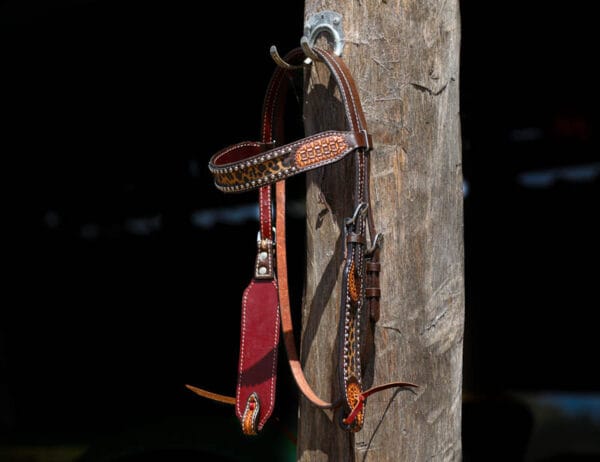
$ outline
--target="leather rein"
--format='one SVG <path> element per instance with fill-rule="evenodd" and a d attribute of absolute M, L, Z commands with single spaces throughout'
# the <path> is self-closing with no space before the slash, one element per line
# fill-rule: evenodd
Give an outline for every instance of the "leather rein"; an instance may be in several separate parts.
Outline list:
<path fill-rule="evenodd" d="M 354 432 L 363 428 L 365 399 L 373 393 L 392 387 L 416 387 L 408 382 L 393 382 L 364 390 L 361 353 L 365 339 L 366 323 L 378 321 L 380 296 L 379 277 L 381 266 L 379 260 L 382 235 L 376 232 L 369 198 L 369 154 L 372 144 L 356 87 L 350 72 L 342 60 L 326 50 L 313 48 L 314 52 L 328 68 L 339 89 L 349 130 L 320 132 L 289 144 L 279 145 L 277 141 L 283 139 L 283 111 L 290 74 L 300 67 L 305 55 L 301 48 L 296 48 L 283 59 L 293 66 L 276 68 L 267 88 L 263 109 L 261 142 L 242 142 L 219 151 L 210 159 L 209 168 L 214 177 L 216 187 L 226 193 L 259 190 L 259 213 L 260 227 L 253 278 L 243 294 L 241 332 L 237 390 L 235 398 L 217 394 L 189 385 L 189 389 L 203 397 L 234 405 L 244 434 L 257 434 L 273 412 L 275 395 L 277 352 L 281 327 L 289 364 L 298 388 L 313 405 L 325 409 L 343 407 L 340 425 L 346 430 Z M 289 296 L 286 247 L 285 212 L 286 195 L 285 179 L 341 160 L 349 155 L 355 155 L 353 215 L 343 220 L 344 254 L 339 328 L 339 380 L 342 396 L 333 401 L 322 400 L 312 389 L 305 376 L 296 350 Z M 273 201 L 272 187 L 275 183 L 275 226 L 272 222 Z"/>

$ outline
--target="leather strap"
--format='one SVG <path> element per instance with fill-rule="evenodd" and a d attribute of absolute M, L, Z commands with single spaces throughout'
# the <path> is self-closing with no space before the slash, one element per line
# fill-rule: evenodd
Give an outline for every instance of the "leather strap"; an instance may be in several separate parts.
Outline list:
<path fill-rule="evenodd" d="M 301 392 L 315 405 L 322 408 L 333 408 L 343 404 L 345 418 L 341 419 L 342 426 L 348 431 L 358 431 L 362 426 L 366 399 L 371 394 L 392 387 L 415 386 L 406 382 L 395 382 L 363 390 L 360 352 L 366 322 L 375 321 L 379 318 L 380 235 L 376 233 L 370 202 L 369 171 L 369 152 L 372 147 L 356 86 L 344 62 L 329 52 L 316 48 L 315 52 L 327 66 L 340 91 L 349 129 L 345 131 L 325 131 L 282 146 L 283 112 L 290 70 L 277 67 L 268 85 L 263 108 L 262 141 L 240 143 L 218 152 L 210 160 L 209 167 L 214 177 L 217 188 L 225 192 L 241 192 L 259 188 L 260 229 L 257 256 L 253 280 L 246 290 L 242 310 L 242 332 L 236 408 L 244 433 L 253 434 L 260 429 L 272 411 L 274 401 L 275 367 L 277 344 L 273 323 L 279 304 L 284 340 L 292 373 Z M 285 178 L 341 160 L 349 155 L 355 156 L 354 191 L 354 215 L 344 220 L 344 255 L 339 334 L 343 340 L 338 347 L 342 364 L 339 374 L 343 397 L 332 402 L 319 398 L 309 385 L 303 373 L 295 346 L 288 287 L 285 221 Z M 271 186 L 276 183 L 276 233 L 272 235 L 271 212 Z M 304 57 L 301 49 L 295 49 L 284 58 L 291 65 L 299 65 Z M 199 395 L 231 403 L 231 398 L 189 387 Z M 277 242 L 273 250 L 273 238 Z M 272 262 L 275 253 L 276 265 Z"/>
<path fill-rule="evenodd" d="M 278 275 L 279 299 L 283 337 L 289 364 L 292 374 L 298 387 L 302 393 L 311 403 L 320 408 L 327 409 L 337 407 L 341 404 L 340 399 L 332 403 L 320 399 L 308 383 L 302 369 L 298 356 L 295 344 L 295 339 L 289 297 L 286 244 L 285 195 L 285 182 L 281 181 L 276 184 L 276 252 Z"/>
<path fill-rule="evenodd" d="M 279 339 L 278 289 L 275 280 L 261 280 L 253 279 L 243 294 L 240 350 L 238 372 L 238 381 L 236 391 L 236 414 L 240 420 L 245 434 L 256 434 L 265 424 L 274 409 L 275 397 L 277 354 Z"/>
<path fill-rule="evenodd" d="M 196 394 L 205 398 L 220 402 L 226 404 L 236 405 L 236 398 L 211 392 L 191 385 L 185 385 L 188 389 Z"/>
<path fill-rule="evenodd" d="M 348 416 L 341 421 L 346 425 L 352 425 L 360 415 L 362 411 L 367 397 L 373 394 L 387 389 L 394 388 L 418 388 L 418 385 L 413 384 L 408 382 L 392 382 L 374 387 L 373 387 L 361 393 L 360 394 L 357 403 Z"/>
<path fill-rule="evenodd" d="M 265 144 L 249 142 L 242 142 L 226 149 L 214 155 L 209 164 L 209 169 L 213 173 L 216 187 L 225 192 L 242 192 L 247 191 L 338 161 L 360 147 L 365 148 L 369 145 L 367 133 L 363 132 L 351 132 L 330 131 L 307 137 L 299 141 L 273 149 L 267 149 L 269 145 Z"/>

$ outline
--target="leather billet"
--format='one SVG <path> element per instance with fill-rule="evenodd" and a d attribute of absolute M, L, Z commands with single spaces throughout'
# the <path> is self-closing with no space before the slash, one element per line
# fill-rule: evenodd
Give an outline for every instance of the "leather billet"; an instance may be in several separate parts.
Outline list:
<path fill-rule="evenodd" d="M 376 322 L 379 317 L 379 301 L 381 294 L 379 285 L 381 236 L 375 229 L 369 194 L 369 158 L 372 145 L 355 82 L 342 59 L 325 50 L 314 48 L 314 52 L 328 68 L 340 91 L 348 127 L 346 131 L 324 131 L 287 144 L 282 144 L 284 105 L 291 74 L 300 68 L 305 55 L 299 47 L 291 52 L 284 59 L 293 66 L 276 68 L 267 88 L 263 109 L 261 141 L 242 142 L 219 151 L 210 159 L 209 166 L 217 188 L 226 193 L 259 190 L 260 228 L 257 241 L 257 254 L 252 280 L 244 292 L 242 303 L 240 352 L 236 400 L 189 386 L 192 391 L 202 396 L 234 404 L 244 434 L 256 434 L 272 414 L 275 400 L 277 351 L 280 337 L 280 324 L 291 371 L 300 391 L 311 403 L 321 408 L 341 408 L 340 425 L 346 430 L 354 432 L 362 429 L 367 396 L 386 388 L 416 386 L 406 382 L 393 382 L 364 390 L 361 352 L 366 338 L 367 323 Z M 341 160 L 349 156 L 355 156 L 353 181 L 347 181 L 354 189 L 353 215 L 345 219 L 343 225 L 344 252 L 339 329 L 339 384 L 343 395 L 330 400 L 321 399 L 311 388 L 303 372 L 295 346 L 288 286 L 285 223 L 285 179 Z M 272 185 L 275 185 L 275 208 L 273 204 Z M 271 221 L 275 210 L 275 227 Z"/>

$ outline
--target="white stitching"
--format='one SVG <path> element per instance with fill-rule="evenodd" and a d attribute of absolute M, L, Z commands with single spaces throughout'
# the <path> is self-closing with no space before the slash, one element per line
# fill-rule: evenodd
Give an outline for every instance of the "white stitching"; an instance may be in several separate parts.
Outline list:
<path fill-rule="evenodd" d="M 277 357 L 278 341 L 280 332 L 279 325 L 280 321 L 279 316 L 279 305 L 277 302 L 275 330 L 273 348 L 273 352 L 272 373 L 270 381 L 269 379 L 270 387 L 270 399 L 268 409 L 272 408 L 274 401 L 275 390 L 273 386 L 273 379 L 276 375 L 277 361 Z M 270 415 L 270 413 L 265 412 L 262 421 L 258 423 L 262 427 Z M 278 287 L 274 280 L 271 281 L 276 291 L 278 291 Z"/>
<path fill-rule="evenodd" d="M 269 184 L 259 189 L 259 207 L 261 235 L 261 239 L 267 239 L 272 240 L 272 225 L 271 210 L 272 206 L 271 197 L 271 185 Z M 273 275 L 273 262 L 272 249 L 270 246 L 267 251 L 268 274 Z M 260 265 L 259 259 L 257 257 L 255 265 L 255 274 L 258 274 L 258 269 Z M 267 219 L 266 231 L 263 226 L 265 214 Z M 260 252 L 261 248 L 257 251 Z"/>
<path fill-rule="evenodd" d="M 241 391 L 241 386 L 243 374 L 244 354 L 245 353 L 244 346 L 245 333 L 246 329 L 246 311 L 248 294 L 251 289 L 254 285 L 254 280 L 252 280 L 250 284 L 246 289 L 243 296 L 242 313 L 241 347 L 239 364 L 238 373 L 237 396 L 236 403 L 236 409 L 239 416 L 243 415 L 239 406 L 241 401 L 239 399 Z"/>
<path fill-rule="evenodd" d="M 359 130 L 364 128 L 358 115 L 358 109 L 352 89 L 352 88 L 345 73 L 339 65 L 333 56 L 325 50 L 319 50 L 328 57 L 330 61 L 327 61 L 330 66 L 336 68 L 336 72 L 332 72 L 335 76 L 339 86 L 343 87 L 344 82 L 347 89 L 341 93 L 348 104 L 347 98 L 344 97 L 344 93 L 348 93 L 350 95 L 353 111 L 350 115 L 348 110 L 346 110 L 349 120 L 352 124 L 357 126 Z M 343 80 L 343 83 L 340 79 L 340 75 Z"/>
<path fill-rule="evenodd" d="M 258 147 L 264 144 L 259 142 L 242 142 L 229 147 L 222 151 L 216 153 L 210 161 L 209 167 L 211 163 L 215 168 L 220 169 L 233 164 L 237 163 L 237 161 L 232 163 L 232 162 L 227 163 L 221 166 L 216 165 L 216 163 L 220 158 L 226 154 L 235 150 L 250 146 Z"/>
<path fill-rule="evenodd" d="M 279 76 L 280 69 L 276 69 L 275 73 L 272 78 L 270 82 L 265 96 L 264 105 L 264 111 L 263 118 L 262 131 L 261 135 L 263 140 L 267 141 L 267 120 L 271 118 L 269 114 L 273 114 L 272 99 L 271 95 L 273 94 L 275 85 L 279 86 L 279 82 L 282 80 L 277 76 Z M 269 142 L 271 137 L 268 138 Z M 276 77 L 278 78 L 276 82 Z"/>
<path fill-rule="evenodd" d="M 290 168 L 282 172 L 284 174 L 280 177 L 278 177 L 276 181 L 280 181 L 295 175 L 302 173 L 306 171 L 312 170 L 322 166 L 334 163 L 339 161 L 350 153 L 358 148 L 351 147 L 336 156 L 305 167 L 298 168 L 297 167 L 295 171 Z M 252 184 L 248 182 L 241 185 L 239 190 L 236 191 L 240 192 L 249 191 L 253 189 Z M 226 192 L 230 192 L 230 189 L 225 189 L 217 185 L 218 188 Z"/>
<path fill-rule="evenodd" d="M 317 134 L 309 136 L 293 142 L 262 153 L 258 156 L 276 153 L 271 159 L 278 159 L 292 153 L 286 151 L 289 149 L 293 149 L 301 145 L 311 141 L 315 141 L 324 138 L 337 135 L 345 137 L 356 134 L 355 132 L 349 131 L 342 131 L 330 130 L 325 132 L 321 132 Z M 224 164 L 222 168 L 235 165 L 242 164 L 253 158 L 251 157 L 228 164 Z M 244 169 L 243 164 L 239 168 Z"/>
<path fill-rule="evenodd" d="M 260 217 L 259 217 L 261 229 L 261 239 L 271 239 L 271 209 L 270 192 L 271 188 L 269 184 L 265 186 L 262 186 L 259 190 L 259 209 Z M 263 226 L 266 217 L 267 222 L 266 229 Z"/>
<path fill-rule="evenodd" d="M 243 296 L 242 323 L 242 332 L 240 358 L 238 373 L 237 396 L 238 398 L 240 396 L 243 373 L 243 368 L 245 352 L 244 345 L 246 326 L 246 313 L 248 294 L 255 284 L 253 279 L 250 284 L 246 289 Z M 279 335 L 279 325 L 280 321 L 279 314 L 279 304 L 277 304 L 275 322 L 275 332 L 273 340 L 273 347 L 272 376 L 269 380 L 270 386 L 270 399 L 268 409 L 272 407 L 274 402 L 274 396 L 273 377 L 275 377 L 277 364 L 277 351 Z M 242 416 L 243 414 L 240 408 L 240 400 L 236 398 L 236 408 L 238 415 Z M 265 412 L 259 426 L 263 426 L 270 414 Z M 273 279 L 271 282 L 277 292 L 277 285 Z"/>
<path fill-rule="evenodd" d="M 271 187 L 272 186 L 268 185 L 266 191 L 267 198 L 266 199 L 265 208 L 267 208 L 267 221 L 268 219 L 267 234 L 268 238 L 272 240 L 272 206 L 271 191 Z M 271 262 L 269 262 L 269 267 L 271 267 Z"/>
<path fill-rule="evenodd" d="M 333 74 L 341 77 L 347 88 L 347 92 L 350 96 L 351 101 L 353 110 L 352 117 L 356 122 L 356 126 L 358 126 L 359 130 L 363 128 L 361 124 L 360 118 L 358 116 L 358 108 L 354 96 L 351 85 L 348 79 L 346 74 L 341 67 L 334 57 L 329 53 L 327 51 L 323 50 L 331 60 L 330 64 L 336 68 L 337 72 Z"/>

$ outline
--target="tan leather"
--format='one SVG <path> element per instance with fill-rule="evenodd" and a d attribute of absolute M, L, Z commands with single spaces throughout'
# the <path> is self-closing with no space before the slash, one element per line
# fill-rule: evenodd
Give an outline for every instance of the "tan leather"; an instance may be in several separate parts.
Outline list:
<path fill-rule="evenodd" d="M 296 349 L 289 296 L 287 263 L 286 238 L 285 201 L 286 200 L 285 185 L 285 181 L 281 181 L 276 184 L 276 254 L 279 294 L 280 315 L 281 319 L 283 339 L 288 358 L 288 362 L 294 378 L 302 394 L 312 403 L 317 407 L 326 409 L 335 407 L 339 405 L 340 401 L 333 403 L 323 400 L 317 396 L 308 383 L 302 369 Z"/>
<path fill-rule="evenodd" d="M 263 185 L 272 183 L 338 161 L 358 148 L 365 148 L 368 144 L 367 137 L 364 133 L 356 132 L 327 131 L 272 149 L 266 149 L 266 146 L 258 146 L 252 142 L 243 142 L 227 148 L 213 156 L 209 164 L 209 168 L 214 177 L 216 187 L 225 192 L 243 192 L 258 188 Z"/>
<path fill-rule="evenodd" d="M 234 397 L 214 393 L 188 384 L 184 385 L 190 390 L 200 396 L 216 401 L 227 404 L 234 405 L 236 404 L 236 398 Z"/>

